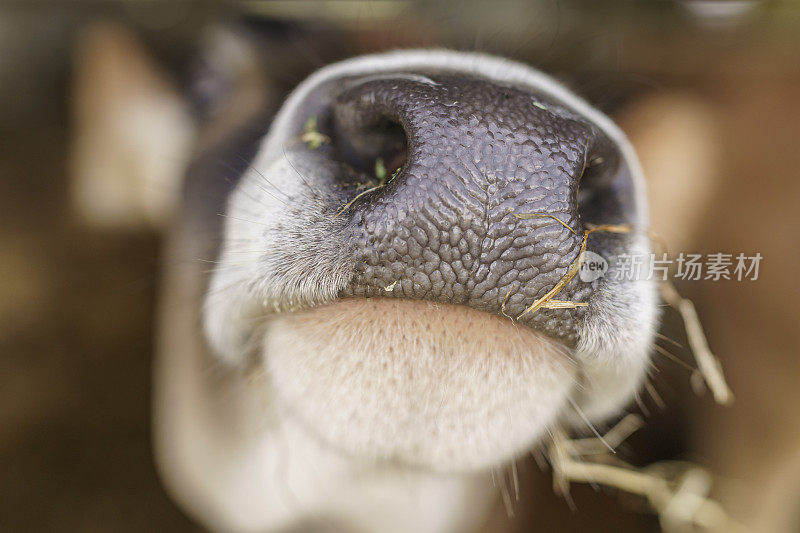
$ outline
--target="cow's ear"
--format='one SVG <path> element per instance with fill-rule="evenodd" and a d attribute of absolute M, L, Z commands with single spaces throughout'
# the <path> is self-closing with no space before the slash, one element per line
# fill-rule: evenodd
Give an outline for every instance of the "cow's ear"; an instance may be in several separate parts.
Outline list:
<path fill-rule="evenodd" d="M 183 170 L 191 149 L 195 132 L 195 124 L 187 102 L 173 77 L 162 68 L 132 30 L 113 22 L 95 22 L 85 28 L 75 44 L 73 59 L 71 101 L 72 122 L 71 171 L 71 200 L 75 211 L 87 223 L 112 229 L 148 226 L 161 227 L 172 212 L 178 198 Z"/>
<path fill-rule="evenodd" d="M 256 117 L 277 111 L 282 99 L 313 71 L 329 63 L 350 55 L 346 50 L 341 32 L 328 25 L 273 20 L 250 13 L 230 18 L 224 23 L 206 27 L 202 30 L 191 59 L 184 66 L 181 79 L 193 111 L 202 124 L 198 142 L 200 151 L 210 147 Z"/>
<path fill-rule="evenodd" d="M 269 61 L 278 50 L 259 41 L 259 36 L 242 23 L 207 27 L 200 37 L 196 51 L 186 67 L 184 79 L 186 93 L 194 114 L 201 125 L 198 135 L 198 152 L 211 148 L 256 116 L 262 116 L 267 110 L 277 108 L 283 90 L 274 82 L 276 73 Z M 285 71 L 279 71 L 277 76 L 284 75 Z"/>
<path fill-rule="evenodd" d="M 692 251 L 698 233 L 706 222 L 706 215 L 722 182 L 721 169 L 720 121 L 712 105 L 695 95 L 673 92 L 663 92 L 645 97 L 630 104 L 617 115 L 617 121 L 629 137 L 641 161 L 649 192 L 651 228 L 657 238 L 661 238 L 670 252 Z"/>
<path fill-rule="evenodd" d="M 185 166 L 193 154 L 213 147 L 255 116 L 265 116 L 278 107 L 281 97 L 313 70 L 344 55 L 339 34 L 329 28 L 276 22 L 255 17 L 221 15 L 222 23 L 200 24 L 179 42 L 169 42 L 181 49 L 158 55 L 152 51 L 166 47 L 164 43 L 148 48 L 133 27 L 107 21 L 93 23 L 84 29 L 74 48 L 71 99 L 72 115 L 72 147 L 71 151 L 72 205 L 83 220 L 95 225 L 113 228 L 150 226 L 162 227 L 176 208 Z"/>

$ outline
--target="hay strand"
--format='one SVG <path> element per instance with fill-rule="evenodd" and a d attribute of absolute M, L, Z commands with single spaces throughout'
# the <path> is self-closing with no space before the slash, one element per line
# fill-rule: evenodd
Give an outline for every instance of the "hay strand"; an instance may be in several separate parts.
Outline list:
<path fill-rule="evenodd" d="M 554 490 L 563 496 L 568 497 L 570 483 L 585 483 L 603 485 L 643 497 L 658 516 L 664 531 L 685 531 L 694 527 L 712 531 L 745 532 L 745 527 L 731 518 L 719 503 L 708 497 L 711 486 L 711 476 L 704 469 L 690 463 L 662 462 L 640 469 L 627 464 L 610 455 L 607 446 L 612 444 L 617 447 L 641 426 L 641 419 L 635 415 L 629 415 L 624 418 L 602 438 L 603 443 L 597 438 L 569 439 L 562 429 L 552 431 L 552 441 L 546 450 L 553 469 Z M 595 460 L 587 460 L 585 455 L 595 455 Z"/>
<path fill-rule="evenodd" d="M 725 379 L 720 362 L 711 351 L 692 301 L 681 296 L 670 281 L 663 281 L 660 286 L 662 299 L 672 307 L 678 311 L 682 318 L 690 347 L 695 358 L 701 375 L 711 391 L 716 402 L 723 405 L 728 405 L 733 402 L 734 396 Z"/>

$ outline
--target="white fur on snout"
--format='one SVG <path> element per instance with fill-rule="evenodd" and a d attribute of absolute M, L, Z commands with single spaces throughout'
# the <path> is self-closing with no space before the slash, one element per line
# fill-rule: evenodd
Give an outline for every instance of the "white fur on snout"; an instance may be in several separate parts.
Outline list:
<path fill-rule="evenodd" d="M 574 391 L 574 408 L 567 418 L 569 422 L 580 427 L 586 427 L 586 419 L 594 422 L 601 422 L 618 414 L 621 407 L 626 405 L 637 392 L 650 362 L 650 352 L 659 318 L 657 286 L 651 279 L 618 279 L 626 277 L 619 270 L 619 264 L 612 262 L 610 268 L 603 277 L 601 287 L 589 302 L 592 308 L 584 324 L 574 356 L 581 366 L 581 386 Z M 643 259 L 642 272 L 648 272 L 650 257 L 650 246 L 646 234 L 636 233 L 627 254 Z"/>
<path fill-rule="evenodd" d="M 565 355 L 563 346 L 526 327 L 469 308 L 428 302 L 387 299 L 358 300 L 353 299 L 303 312 L 279 316 L 272 320 L 265 338 L 264 358 L 279 409 L 331 446 L 357 457 L 394 461 L 444 471 L 481 469 L 502 463 L 528 450 L 564 408 L 575 381 L 576 368 Z"/>
<path fill-rule="evenodd" d="M 226 234 L 215 273 L 211 278 L 204 308 L 206 334 L 210 345 L 219 359 L 232 364 L 240 363 L 249 347 L 254 325 L 267 313 L 286 308 L 333 300 L 353 275 L 346 258 L 341 258 L 341 248 L 334 236 L 337 221 L 320 210 L 320 201 L 288 155 L 284 154 L 262 173 L 250 168 L 230 197 L 226 222 Z M 300 232 L 309 239 L 304 244 L 294 236 Z M 282 261 L 286 256 L 292 257 L 292 262 Z"/>

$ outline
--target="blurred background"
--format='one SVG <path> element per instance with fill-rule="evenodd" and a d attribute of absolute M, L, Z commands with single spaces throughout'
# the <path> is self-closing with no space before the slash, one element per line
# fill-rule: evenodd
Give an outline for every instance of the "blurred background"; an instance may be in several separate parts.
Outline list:
<path fill-rule="evenodd" d="M 647 425 L 628 440 L 619 453 L 633 465 L 676 459 L 699 463 L 714 475 L 713 496 L 753 531 L 800 531 L 800 295 L 797 207 L 800 193 L 800 5 L 792 1 L 715 1 L 605 2 L 562 0 L 470 2 L 380 1 L 143 2 L 5 0 L 0 8 L 0 531 L 199 531 L 171 502 L 159 484 L 150 449 L 150 376 L 162 237 L 178 202 L 182 169 L 198 145 L 211 142 L 244 118 L 276 107 L 290 89 L 312 71 L 332 61 L 357 54 L 402 47 L 443 47 L 490 52 L 520 60 L 554 75 L 615 119 L 631 138 L 643 161 L 651 194 L 653 226 L 675 257 L 679 252 L 763 255 L 758 281 L 679 281 L 678 290 L 695 301 L 711 346 L 720 359 L 737 401 L 725 408 L 690 384 L 691 371 L 660 354 L 653 355 L 657 370 L 635 411 L 645 415 Z M 521 496 L 512 518 L 502 513 L 492 523 L 513 531 L 654 531 L 659 525 L 639 499 L 598 487 L 573 486 L 571 503 L 552 494 L 550 471 L 531 462 L 521 466 Z M 689 365 L 694 365 L 679 318 L 665 308 L 661 345 Z"/>

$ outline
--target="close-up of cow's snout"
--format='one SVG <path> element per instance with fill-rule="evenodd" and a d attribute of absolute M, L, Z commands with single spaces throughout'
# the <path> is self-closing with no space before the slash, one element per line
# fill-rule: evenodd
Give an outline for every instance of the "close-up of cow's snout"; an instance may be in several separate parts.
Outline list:
<path fill-rule="evenodd" d="M 634 396 L 647 368 L 657 316 L 653 282 L 621 275 L 616 257 L 648 253 L 646 206 L 638 163 L 624 137 L 608 119 L 553 80 L 528 67 L 484 55 L 433 51 L 406 51 L 359 58 L 327 67 L 310 77 L 289 96 L 227 202 L 221 251 L 208 288 L 204 309 L 205 331 L 213 354 L 227 365 L 257 368 L 268 410 L 299 439 L 313 442 L 352 461 L 460 475 L 478 475 L 530 451 L 547 431 L 560 426 L 587 430 L 616 412 Z M 587 253 L 598 254 L 606 266 L 599 276 L 576 275 Z"/>

